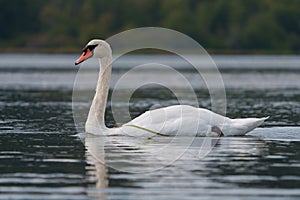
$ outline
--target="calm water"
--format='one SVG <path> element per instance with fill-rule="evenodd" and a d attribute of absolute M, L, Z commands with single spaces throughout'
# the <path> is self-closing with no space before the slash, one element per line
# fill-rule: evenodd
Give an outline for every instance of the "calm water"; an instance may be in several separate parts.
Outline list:
<path fill-rule="evenodd" d="M 114 136 L 109 138 L 86 136 L 75 128 L 72 110 L 72 91 L 77 69 L 73 65 L 76 55 L 0 55 L 0 199 L 221 199 L 300 199 L 300 56 L 214 56 L 216 62 L 220 68 L 226 89 L 227 101 L 227 115 L 231 117 L 271 116 L 264 126 L 243 137 L 222 138 L 218 140 L 209 140 L 215 146 L 205 158 L 198 158 L 199 148 L 203 142 L 203 138 L 195 138 L 189 149 L 178 159 L 164 168 L 165 162 L 176 152 L 185 148 L 179 145 L 169 146 L 168 154 L 152 154 L 153 150 L 158 149 L 168 142 L 169 138 L 158 138 L 141 142 L 137 140 Z M 203 82 L 197 82 L 199 77 L 183 63 L 177 62 L 167 56 L 133 56 L 129 57 L 116 63 L 112 77 L 112 85 L 132 66 L 142 63 L 146 63 L 156 59 L 170 65 L 174 64 L 177 70 L 190 80 L 195 89 L 200 106 L 210 108 L 210 97 Z M 131 116 L 136 116 L 146 110 L 156 107 L 176 104 L 179 102 L 169 89 L 157 87 L 142 87 L 135 91 L 129 103 Z M 90 97 L 91 93 L 87 89 L 95 83 L 88 79 L 96 74 L 87 64 L 87 70 L 83 74 L 87 79 L 80 89 Z M 75 107 L 84 110 L 89 108 L 89 100 L 79 98 L 74 103 Z M 107 104 L 107 126 L 114 126 L 115 122 L 112 117 L 111 104 Z M 154 70 L 147 73 L 147 78 L 162 76 L 161 72 Z M 191 104 L 189 94 L 181 87 L 181 92 L 187 104 Z M 118 114 L 122 116 L 122 108 L 127 105 L 120 98 L 116 103 L 120 110 Z M 129 82 L 122 88 L 124 93 L 133 86 Z M 175 88 L 181 86 L 170 77 L 163 77 L 168 78 Z M 126 172 L 115 170 L 115 166 L 121 167 Z M 161 167 L 159 170 L 150 171 Z"/>

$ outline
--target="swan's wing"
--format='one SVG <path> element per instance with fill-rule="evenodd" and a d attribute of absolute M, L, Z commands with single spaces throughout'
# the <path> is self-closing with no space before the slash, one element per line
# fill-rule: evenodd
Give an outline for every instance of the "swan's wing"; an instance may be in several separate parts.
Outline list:
<path fill-rule="evenodd" d="M 158 134 L 167 135 L 176 135 L 180 134 L 187 135 L 205 135 L 211 130 L 211 126 L 208 122 L 210 116 L 206 115 L 203 113 L 199 113 L 199 109 L 191 106 L 181 105 L 172 106 L 148 111 L 134 119 L 130 122 L 122 126 L 122 129 L 135 134 L 135 129 L 140 129 L 139 131 L 143 130 L 146 133 Z"/>

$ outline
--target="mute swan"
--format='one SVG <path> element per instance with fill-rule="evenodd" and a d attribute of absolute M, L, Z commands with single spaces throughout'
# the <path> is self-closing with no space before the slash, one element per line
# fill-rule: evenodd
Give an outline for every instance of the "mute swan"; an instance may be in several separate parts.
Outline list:
<path fill-rule="evenodd" d="M 146 112 L 129 122 L 117 128 L 107 128 L 104 119 L 106 104 L 109 88 L 112 66 L 112 51 L 109 44 L 103 40 L 95 39 L 89 42 L 85 47 L 81 56 L 76 60 L 75 65 L 77 65 L 90 58 L 94 57 L 99 59 L 100 67 L 99 75 L 95 94 L 89 112 L 85 126 L 86 132 L 97 135 L 124 134 L 135 135 L 155 134 L 165 136 L 180 134 L 186 135 L 209 136 L 225 136 L 244 135 L 255 128 L 261 125 L 268 117 L 264 118 L 255 118 L 231 119 L 220 115 L 206 109 L 193 107 L 188 105 L 176 105 L 157 109 Z"/>

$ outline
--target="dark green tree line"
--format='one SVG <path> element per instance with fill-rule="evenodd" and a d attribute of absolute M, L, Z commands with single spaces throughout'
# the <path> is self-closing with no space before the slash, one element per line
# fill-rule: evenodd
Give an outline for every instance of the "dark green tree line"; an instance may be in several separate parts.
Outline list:
<path fill-rule="evenodd" d="M 300 53 L 300 0 L 179 0 L 83 0 L 50 0 L 46 1 L 36 0 L 18 0 L 12 1 L 0 0 L 0 39 L 1 51 L 6 51 L 23 48 L 37 51 L 41 49 L 58 50 L 65 52 L 70 52 L 75 48 L 81 47 L 88 39 L 95 37 L 105 38 L 127 29 L 146 26 L 156 26 L 174 29 L 182 32 L 194 38 L 207 49 L 219 50 L 224 52 L 229 51 L 253 51 L 258 50 L 285 53 Z"/>

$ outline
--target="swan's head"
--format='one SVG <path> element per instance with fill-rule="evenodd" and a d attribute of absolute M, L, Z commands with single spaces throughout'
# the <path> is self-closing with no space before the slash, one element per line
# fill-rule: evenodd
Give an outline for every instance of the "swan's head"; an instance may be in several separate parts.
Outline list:
<path fill-rule="evenodd" d="M 92 57 L 95 57 L 100 59 L 102 58 L 111 56 L 111 49 L 109 44 L 103 40 L 95 39 L 93 39 L 83 48 L 82 55 L 76 60 L 75 65 L 77 65 Z"/>

